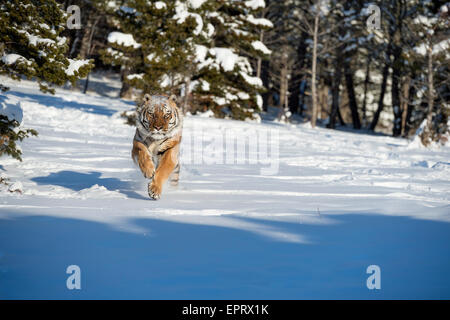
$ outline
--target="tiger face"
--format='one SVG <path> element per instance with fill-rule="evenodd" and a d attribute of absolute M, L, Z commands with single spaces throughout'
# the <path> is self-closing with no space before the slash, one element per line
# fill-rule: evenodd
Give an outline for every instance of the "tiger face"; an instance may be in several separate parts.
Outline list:
<path fill-rule="evenodd" d="M 140 108 L 139 119 L 140 124 L 149 134 L 155 138 L 161 138 L 170 133 L 173 129 L 179 125 L 179 116 L 176 104 L 172 97 L 162 96 L 153 96 L 145 95 L 144 102 Z"/>

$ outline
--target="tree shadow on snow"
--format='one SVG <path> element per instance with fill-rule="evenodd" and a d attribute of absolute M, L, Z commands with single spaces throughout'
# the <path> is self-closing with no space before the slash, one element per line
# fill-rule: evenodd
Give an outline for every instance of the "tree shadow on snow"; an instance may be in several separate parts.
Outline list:
<path fill-rule="evenodd" d="M 30 179 L 33 181 L 41 185 L 55 185 L 71 189 L 71 190 L 78 191 L 89 188 L 97 184 L 97 185 L 102 186 L 111 191 L 117 191 L 131 198 L 143 200 L 148 200 L 148 199 L 133 191 L 132 192 L 133 187 L 129 182 L 121 180 L 117 178 L 102 178 L 100 172 L 93 171 L 86 173 L 71 171 L 61 171 L 52 173 L 47 176 L 37 177 Z"/>
<path fill-rule="evenodd" d="M 314 240 L 311 244 L 304 244 L 276 241 L 244 230 L 220 226 L 173 222 L 153 218 L 129 219 L 129 223 L 142 227 L 147 233 L 124 232 L 103 223 L 73 219 L 42 216 L 24 216 L 19 218 L 0 220 L 0 298 L 89 299 L 291 299 L 444 299 L 450 297 L 449 255 L 450 237 L 450 223 L 419 220 L 402 217 L 352 214 L 333 216 L 337 223 L 328 225 L 270 221 L 247 218 L 235 218 L 237 224 L 240 220 L 256 222 L 265 227 L 283 228 Z M 66 268 L 73 263 L 81 268 L 81 290 L 67 290 L 66 285 Z M 367 267 L 372 264 L 381 266 L 381 290 L 370 290 L 366 287 Z"/>
<path fill-rule="evenodd" d="M 14 95 L 23 98 L 33 99 L 34 101 L 46 106 L 54 107 L 59 109 L 70 108 L 76 109 L 84 112 L 103 115 L 110 116 L 117 112 L 117 109 L 111 109 L 105 106 L 94 105 L 86 103 L 81 103 L 76 101 L 72 101 L 66 100 L 61 97 L 49 95 L 41 94 L 24 93 L 17 91 L 8 91 L 8 94 Z M 130 107 L 134 106 L 134 103 L 130 101 L 130 102 L 122 100 L 120 101 L 125 103 L 130 104 Z"/>

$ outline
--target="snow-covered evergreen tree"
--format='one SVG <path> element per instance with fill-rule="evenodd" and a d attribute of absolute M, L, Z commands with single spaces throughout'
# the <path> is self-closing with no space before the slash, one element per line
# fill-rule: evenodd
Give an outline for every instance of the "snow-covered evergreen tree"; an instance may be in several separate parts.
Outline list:
<path fill-rule="evenodd" d="M 113 65 L 121 66 L 123 85 L 121 96 L 129 96 L 125 88 L 131 86 L 149 92 L 178 92 L 185 79 L 184 74 L 192 59 L 193 51 L 192 35 L 198 36 L 202 28 L 202 19 L 197 15 L 187 12 L 186 4 L 172 1 L 161 1 L 130 0 L 126 1 L 110 1 L 109 9 L 112 14 L 111 24 L 118 30 L 109 34 L 107 39 L 110 46 L 102 51 L 102 58 L 105 63 Z"/>
<path fill-rule="evenodd" d="M 67 47 L 65 37 L 60 36 L 66 25 L 67 15 L 56 1 L 52 0 L 39 1 L 23 0 L 2 1 L 0 8 L 0 74 L 5 75 L 18 80 L 22 77 L 35 78 L 39 83 L 41 90 L 52 92 L 51 85 L 62 85 L 69 81 L 74 82 L 80 78 L 86 76 L 93 65 L 89 60 L 68 59 L 66 55 Z"/>
<path fill-rule="evenodd" d="M 269 20 L 254 17 L 257 12 L 265 6 L 263 0 L 239 1 L 189 0 L 165 1 L 127 0 L 125 1 L 110 2 L 114 17 L 111 21 L 118 30 L 107 35 L 110 46 L 103 51 L 103 59 L 106 63 L 121 66 L 124 86 L 130 85 L 146 92 L 156 92 L 177 93 L 184 97 L 183 106 L 194 105 L 199 106 L 191 111 L 211 109 L 219 116 L 229 116 L 239 119 L 253 118 L 262 105 L 262 100 L 259 94 L 263 89 L 261 80 L 255 76 L 248 57 L 261 57 L 271 53 L 259 39 L 258 29 L 272 27 Z"/>
<path fill-rule="evenodd" d="M 42 91 L 47 92 L 53 92 L 52 85 L 62 85 L 69 81 L 73 83 L 81 77 L 85 77 L 93 66 L 90 60 L 70 59 L 66 57 L 67 46 L 65 37 L 60 36 L 66 25 L 67 15 L 59 4 L 52 0 L 41 1 L 23 0 L 13 0 L 9 1 L 2 1 L 0 5 L 0 75 L 5 75 L 19 81 L 23 77 L 36 79 Z M 0 155 L 7 154 L 21 161 L 21 151 L 17 147 L 16 142 L 22 140 L 29 135 L 37 134 L 35 130 L 20 128 L 22 111 L 18 102 L 12 103 L 5 97 L 0 95 Z M 2 85 L 0 91 L 7 91 L 6 86 Z"/>
<path fill-rule="evenodd" d="M 37 135 L 36 131 L 32 129 L 26 129 L 21 126 L 23 116 L 23 112 L 20 106 L 20 103 L 17 98 L 10 98 L 0 94 L 0 156 L 6 154 L 16 159 L 21 161 L 22 150 L 17 146 L 17 141 L 21 141 L 25 138 L 31 135 Z"/>
<path fill-rule="evenodd" d="M 265 7 L 265 2 L 261 0 L 239 1 L 226 0 L 222 1 L 207 1 L 206 12 L 203 13 L 206 30 L 210 36 L 206 44 L 197 47 L 197 59 L 199 63 L 199 78 L 202 82 L 195 92 L 199 94 L 209 94 L 209 98 L 202 101 L 219 116 L 225 114 L 233 118 L 244 120 L 258 118 L 257 112 L 262 109 L 262 100 L 260 93 L 264 90 L 261 79 L 255 76 L 249 58 L 255 58 L 267 56 L 272 52 L 259 40 L 259 30 L 273 27 L 269 20 L 257 17 L 258 12 Z"/>

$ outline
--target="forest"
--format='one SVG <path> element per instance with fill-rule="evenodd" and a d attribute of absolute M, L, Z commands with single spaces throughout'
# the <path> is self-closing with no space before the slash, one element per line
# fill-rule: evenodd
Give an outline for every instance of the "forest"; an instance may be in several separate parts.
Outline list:
<path fill-rule="evenodd" d="M 421 0 L 102 0 L 0 0 L 0 299 L 155 299 L 170 320 L 182 317 L 182 308 L 159 303 L 163 299 L 187 300 L 208 299 L 204 306 L 215 306 L 213 299 L 220 300 L 219 317 L 227 299 L 252 300 L 306 299 L 448 299 L 450 295 L 450 104 L 450 53 L 449 2 Z M 271 319 L 281 318 L 275 309 L 269 307 Z"/>
<path fill-rule="evenodd" d="M 448 5 L 443 1 L 345 1 L 323 0 L 303 1 L 297 0 L 275 1 L 251 0 L 243 1 L 221 0 L 152 1 L 142 0 L 75 0 L 55 1 L 14 0 L 2 3 L 0 14 L 0 73 L 16 79 L 25 78 L 37 79 L 43 91 L 52 91 L 52 86 L 78 82 L 82 78 L 81 90 L 86 93 L 89 89 L 89 72 L 108 72 L 119 75 L 122 83 L 120 98 L 139 100 L 143 93 L 177 94 L 184 113 L 194 114 L 211 110 L 216 117 L 260 122 L 260 114 L 277 107 L 276 120 L 283 122 L 298 120 L 329 128 L 348 127 L 366 132 L 379 132 L 405 138 L 419 134 L 424 145 L 431 143 L 445 144 L 448 140 L 449 92 L 449 26 Z M 29 131 L 18 135 L 10 130 L 15 125 L 5 120 L 2 124 L 2 135 L 11 143 L 35 132 Z M 1 151 L 15 155 L 13 145 Z"/>

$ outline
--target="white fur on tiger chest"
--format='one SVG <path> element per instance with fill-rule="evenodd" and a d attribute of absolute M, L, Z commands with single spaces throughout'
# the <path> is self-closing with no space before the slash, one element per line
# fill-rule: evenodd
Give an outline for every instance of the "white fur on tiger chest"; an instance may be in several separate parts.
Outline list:
<path fill-rule="evenodd" d="M 157 163 L 158 164 L 160 156 L 158 154 L 160 151 L 161 146 L 164 141 L 164 139 L 160 139 L 162 140 L 154 140 L 148 145 L 148 149 L 147 147 L 149 153 L 152 158 L 152 160 L 156 167 Z"/>

